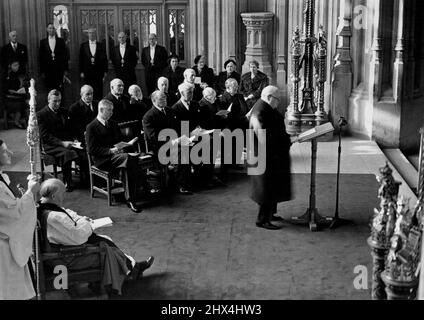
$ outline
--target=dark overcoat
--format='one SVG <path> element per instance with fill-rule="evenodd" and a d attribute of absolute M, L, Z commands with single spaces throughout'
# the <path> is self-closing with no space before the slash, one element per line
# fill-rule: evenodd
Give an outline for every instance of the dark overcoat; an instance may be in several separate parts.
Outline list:
<path fill-rule="evenodd" d="M 277 203 L 291 200 L 291 175 L 290 171 L 291 163 L 289 154 L 291 143 L 290 137 L 286 132 L 284 121 L 284 117 L 278 111 L 262 100 L 260 98 L 253 108 L 250 120 L 250 128 L 255 130 L 254 139 L 254 151 L 257 156 L 260 142 L 257 135 L 258 129 L 266 129 L 266 168 L 264 173 L 259 175 L 251 175 L 251 184 L 250 195 L 251 199 L 260 205 L 267 204 Z M 256 168 L 256 165 L 251 166 Z"/>

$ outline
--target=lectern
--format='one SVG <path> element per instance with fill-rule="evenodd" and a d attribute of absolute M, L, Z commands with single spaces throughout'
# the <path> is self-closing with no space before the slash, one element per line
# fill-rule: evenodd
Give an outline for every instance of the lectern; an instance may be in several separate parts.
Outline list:
<path fill-rule="evenodd" d="M 316 205 L 316 167 L 317 157 L 318 143 L 317 139 L 322 136 L 334 131 L 334 128 L 331 123 L 326 123 L 326 124 L 319 126 L 305 132 L 298 136 L 297 141 L 300 143 L 310 141 L 311 143 L 311 176 L 310 183 L 309 206 L 305 214 L 299 217 L 292 217 L 291 222 L 295 224 L 309 225 L 310 230 L 314 232 L 318 230 L 318 225 L 330 225 L 334 219 L 329 217 L 324 217 L 319 214 Z"/>

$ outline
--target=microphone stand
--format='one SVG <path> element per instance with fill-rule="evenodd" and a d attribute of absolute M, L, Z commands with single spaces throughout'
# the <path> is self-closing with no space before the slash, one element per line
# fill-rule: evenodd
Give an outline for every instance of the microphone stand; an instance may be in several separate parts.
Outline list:
<path fill-rule="evenodd" d="M 344 117 L 340 117 L 338 124 L 339 124 L 338 141 L 339 139 L 338 150 L 338 164 L 337 173 L 336 194 L 336 201 L 335 214 L 332 222 L 330 226 L 330 229 L 334 229 L 340 226 L 353 224 L 352 220 L 343 219 L 339 217 L 339 190 L 340 174 L 341 152 L 341 136 L 342 128 L 347 125 L 347 121 Z"/>

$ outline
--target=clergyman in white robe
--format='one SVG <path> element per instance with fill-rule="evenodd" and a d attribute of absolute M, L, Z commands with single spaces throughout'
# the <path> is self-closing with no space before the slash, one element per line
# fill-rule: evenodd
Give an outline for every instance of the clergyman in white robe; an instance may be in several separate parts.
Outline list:
<path fill-rule="evenodd" d="M 28 264 L 29 258 L 32 252 L 33 237 L 36 223 L 36 207 L 34 199 L 34 195 L 30 192 L 25 193 L 21 198 L 16 198 L 9 188 L 4 182 L 0 181 L 0 300 L 24 300 L 31 299 L 35 296 L 35 292 L 29 271 Z M 0 172 L 5 182 L 10 183 L 9 178 Z"/>

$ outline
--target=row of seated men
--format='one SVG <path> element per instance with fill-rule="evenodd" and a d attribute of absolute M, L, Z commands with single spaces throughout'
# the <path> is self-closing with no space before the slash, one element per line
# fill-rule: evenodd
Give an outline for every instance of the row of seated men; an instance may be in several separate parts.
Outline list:
<path fill-rule="evenodd" d="M 113 172 L 123 170 L 127 173 L 125 181 L 127 206 L 134 212 L 141 212 L 141 207 L 137 205 L 137 191 L 141 185 L 147 194 L 151 188 L 147 183 L 145 174 L 138 164 L 139 157 L 129 150 L 118 149 L 115 145 L 125 140 L 118 124 L 136 120 L 140 124 L 136 131 L 144 130 L 144 137 L 147 141 L 148 151 L 157 157 L 159 149 L 165 142 L 159 141 L 159 133 L 165 129 L 172 129 L 179 134 L 180 139 L 172 143 L 177 144 L 187 143 L 183 136 L 181 122 L 188 122 L 191 133 L 195 128 L 210 129 L 222 129 L 227 128 L 231 130 L 247 128 L 247 116 L 249 109 L 243 96 L 238 91 L 238 82 L 231 78 L 226 81 L 226 91 L 218 101 L 214 88 L 207 87 L 202 91 L 203 98 L 198 101 L 194 100 L 194 70 L 188 69 L 184 72 L 185 80 L 179 87 L 180 98 L 173 106 L 169 106 L 166 92 L 167 78 L 159 78 L 158 85 L 159 89 L 152 94 L 150 109 L 141 98 L 141 89 L 134 85 L 129 88 L 131 98 L 124 94 L 124 85 L 122 80 L 116 79 L 111 82 L 111 90 L 100 103 L 93 99 L 93 88 L 86 85 L 81 88 L 81 98 L 67 109 L 61 107 L 61 93 L 57 90 L 52 90 L 48 96 L 48 105 L 37 113 L 42 145 L 45 152 L 59 160 L 67 190 L 73 191 L 71 165 L 74 160 L 78 163 L 83 178 L 88 177 L 87 150 L 92 158 L 93 165 L 102 170 Z M 208 185 L 223 185 L 222 181 L 215 176 L 214 170 L 215 158 L 210 163 L 205 165 L 178 164 L 174 169 L 177 188 L 180 193 L 186 195 L 193 193 L 193 182 L 202 181 Z M 217 115 L 219 110 L 227 110 L 226 115 Z M 221 168 L 224 172 L 229 167 L 222 165 Z M 82 148 L 74 142 L 77 141 L 81 143 Z"/>
<path fill-rule="evenodd" d="M 237 64 L 234 60 L 230 59 L 224 63 L 224 71 L 215 76 L 213 69 L 206 64 L 207 59 L 206 55 L 198 55 L 194 60 L 194 76 L 192 80 L 195 85 L 194 100 L 199 101 L 202 97 L 202 90 L 208 87 L 214 88 L 218 96 L 225 93 L 225 81 L 232 78 L 238 81 L 240 91 L 250 109 L 259 98 L 261 92 L 269 83 L 268 77 L 259 70 L 259 64 L 256 60 L 249 63 L 250 71 L 242 76 L 236 72 Z M 24 127 L 29 105 L 25 102 L 28 96 L 28 78 L 27 74 L 28 54 L 28 49 L 25 45 L 18 42 L 18 36 L 16 30 L 9 33 L 10 42 L 3 47 L 0 54 L 0 78 L 1 96 L 11 97 L 22 103 L 14 103 L 10 111 L 16 127 Z M 172 105 L 178 101 L 178 86 L 184 79 L 184 69 L 179 64 L 179 56 L 172 55 L 168 57 L 168 51 L 162 46 L 158 45 L 156 34 L 149 34 L 149 46 L 142 49 L 141 61 L 145 68 L 145 81 L 149 94 L 156 90 L 157 79 L 162 76 L 168 79 L 168 105 Z M 47 90 L 56 89 L 64 93 L 63 86 L 69 78 L 69 51 L 63 39 L 58 38 L 53 24 L 49 23 L 46 30 L 48 36 L 40 41 L 39 55 L 40 59 L 39 63 L 41 71 Z M 81 44 L 79 58 L 79 73 L 82 82 L 91 86 L 94 90 L 95 99 L 100 101 L 103 97 L 103 84 L 108 72 L 108 61 L 104 42 L 97 41 L 97 31 L 93 28 L 88 28 L 88 41 Z M 119 44 L 110 50 L 110 57 L 116 77 L 124 81 L 125 90 L 137 82 L 135 71 L 138 59 L 137 49 L 129 43 L 127 35 L 121 31 L 118 35 Z"/>

